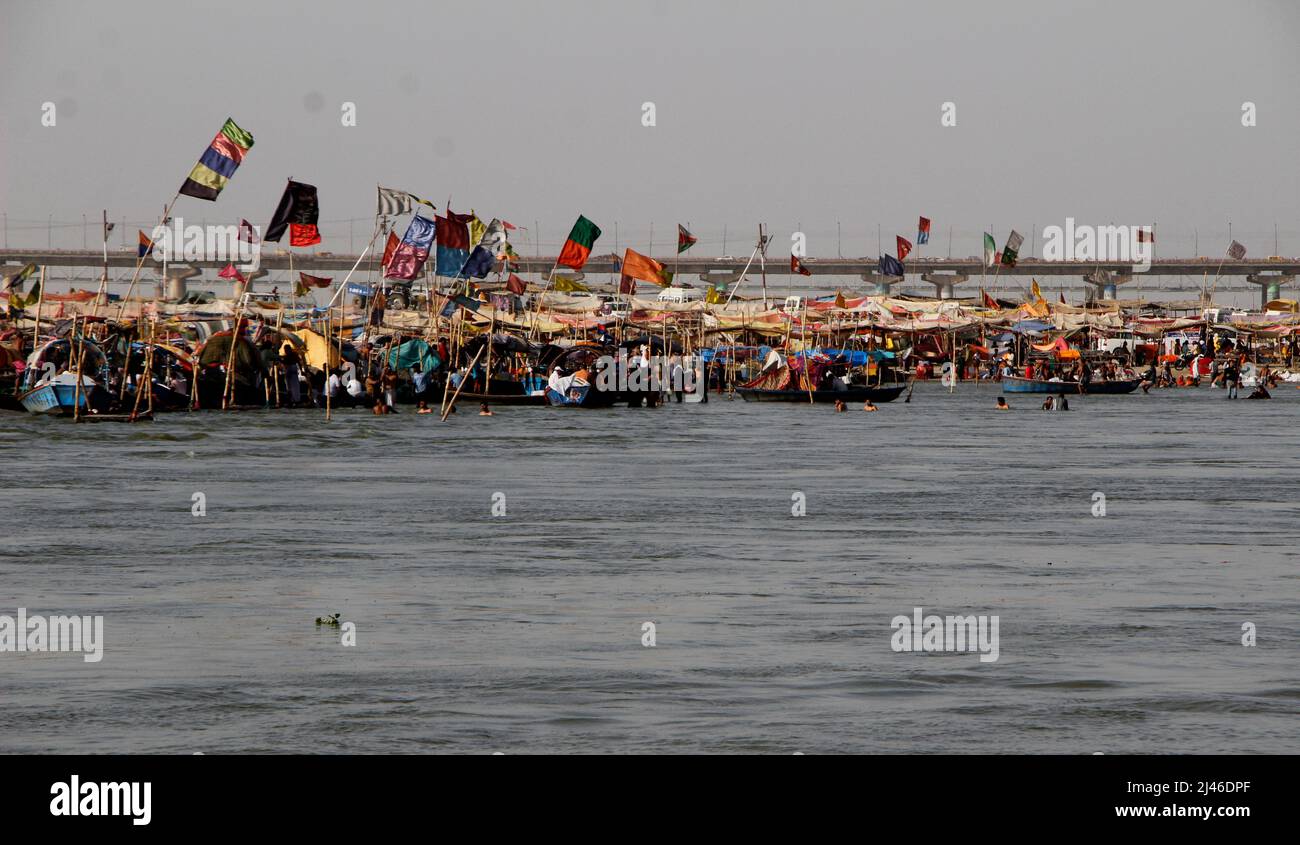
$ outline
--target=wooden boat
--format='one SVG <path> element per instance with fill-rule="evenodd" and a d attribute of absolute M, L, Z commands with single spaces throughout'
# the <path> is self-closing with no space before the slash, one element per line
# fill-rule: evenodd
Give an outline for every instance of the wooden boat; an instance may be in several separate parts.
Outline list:
<path fill-rule="evenodd" d="M 898 398 L 907 388 L 907 383 L 876 386 L 855 386 L 840 390 L 830 390 L 772 389 L 737 387 L 736 392 L 744 401 L 762 402 L 767 401 L 805 403 L 832 403 L 838 400 L 847 403 L 863 403 L 869 399 L 874 402 L 890 402 Z"/>
<path fill-rule="evenodd" d="M 66 416 L 72 416 L 77 405 L 81 407 L 83 414 L 97 413 L 108 409 L 111 398 L 107 391 L 90 377 L 82 375 L 82 388 L 78 392 L 76 374 L 64 373 L 51 379 L 41 382 L 35 387 L 21 394 L 18 398 L 24 408 L 30 413 Z"/>
<path fill-rule="evenodd" d="M 1106 381 L 1094 381 L 1088 384 L 1085 392 L 1079 382 L 1069 381 L 1052 381 L 1010 376 L 1004 376 L 1001 381 L 1003 394 L 1115 395 L 1132 393 L 1140 384 L 1141 378 Z"/>

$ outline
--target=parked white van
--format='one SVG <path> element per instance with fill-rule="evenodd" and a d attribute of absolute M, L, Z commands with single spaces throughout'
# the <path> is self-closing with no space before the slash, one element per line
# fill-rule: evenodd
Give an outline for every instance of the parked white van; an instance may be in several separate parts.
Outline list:
<path fill-rule="evenodd" d="M 705 296 L 704 290 L 688 285 L 674 285 L 661 289 L 656 298 L 661 302 L 684 303 L 703 300 Z"/>

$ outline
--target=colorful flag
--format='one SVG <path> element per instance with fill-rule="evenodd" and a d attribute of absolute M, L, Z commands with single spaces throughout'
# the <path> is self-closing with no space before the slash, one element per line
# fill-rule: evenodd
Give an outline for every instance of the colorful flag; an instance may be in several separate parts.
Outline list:
<path fill-rule="evenodd" d="M 644 281 L 665 287 L 669 282 L 665 275 L 665 268 L 662 264 L 629 248 L 625 252 L 621 272 L 623 277 Z"/>
<path fill-rule="evenodd" d="M 514 294 L 520 295 L 525 293 L 527 289 L 526 282 L 516 274 L 510 273 L 507 280 L 506 285 L 507 290 Z"/>
<path fill-rule="evenodd" d="M 983 306 L 988 309 L 996 310 L 1000 310 L 1000 304 L 993 298 L 982 288 L 980 290 Z"/>
<path fill-rule="evenodd" d="M 221 278 L 234 280 L 246 283 L 247 279 L 235 268 L 233 264 L 228 264 L 217 274 Z"/>
<path fill-rule="evenodd" d="M 903 263 L 891 255 L 883 255 L 879 257 L 879 266 L 880 272 L 884 275 L 901 277 L 905 275 L 905 271 Z"/>
<path fill-rule="evenodd" d="M 437 226 L 434 220 L 430 220 L 417 214 L 412 218 L 401 241 L 395 248 L 389 262 L 385 268 L 384 277 L 403 280 L 413 280 L 418 276 L 428 258 L 434 242 Z"/>
<path fill-rule="evenodd" d="M 253 136 L 240 128 L 233 120 L 228 118 L 223 126 L 181 187 L 178 193 L 214 202 L 225 185 L 233 175 L 254 142 Z"/>
<path fill-rule="evenodd" d="M 930 234 L 931 220 L 921 215 L 919 219 L 917 241 L 917 245 L 923 245 L 928 243 Z"/>
<path fill-rule="evenodd" d="M 1007 242 L 1001 254 L 1000 263 L 1005 266 L 1014 267 L 1017 261 L 1019 249 L 1023 242 L 1023 237 L 1013 229 L 1008 237 Z"/>
<path fill-rule="evenodd" d="M 573 227 L 561 251 L 556 266 L 564 266 L 580 271 L 587 261 L 595 242 L 599 238 L 601 231 L 593 222 L 580 215 Z"/>
<path fill-rule="evenodd" d="M 6 288 L 10 297 L 10 301 L 15 308 L 24 308 L 36 303 L 40 297 L 41 284 L 38 278 L 32 289 L 24 300 L 21 294 L 25 282 L 39 269 L 34 263 L 28 263 L 20 270 L 8 278 Z"/>
<path fill-rule="evenodd" d="M 238 234 L 238 240 L 252 244 L 257 243 L 257 235 L 253 225 L 246 220 L 241 218 Z"/>
<path fill-rule="evenodd" d="M 377 215 L 384 216 L 400 216 L 411 212 L 414 204 L 422 204 L 432 208 L 436 208 L 432 203 L 407 192 L 387 188 L 377 187 L 378 196 Z"/>
<path fill-rule="evenodd" d="M 806 267 L 798 256 L 792 253 L 791 257 L 790 268 L 791 272 L 806 276 L 812 276 L 812 272 Z"/>
<path fill-rule="evenodd" d="M 905 260 L 912 248 L 912 244 L 902 237 L 900 236 L 896 236 L 896 240 L 898 259 L 900 262 Z"/>
<path fill-rule="evenodd" d="M 1228 255 L 1235 259 L 1240 260 L 1245 258 L 1247 252 L 1245 246 L 1234 240 L 1233 240 L 1228 250 Z"/>
<path fill-rule="evenodd" d="M 678 240 L 677 249 L 678 255 L 697 243 L 698 239 L 692 235 L 684 226 L 678 223 Z"/>
<path fill-rule="evenodd" d="M 287 229 L 290 236 L 290 246 L 301 247 L 320 243 L 321 239 L 317 226 L 319 215 L 317 190 L 314 186 L 299 182 L 289 181 L 271 221 L 266 228 L 263 239 L 268 242 L 279 242 Z"/>
<path fill-rule="evenodd" d="M 994 266 L 997 258 L 995 241 L 992 234 L 984 232 L 983 251 L 983 261 L 986 268 Z"/>
<path fill-rule="evenodd" d="M 317 277 L 300 271 L 300 281 L 303 285 L 312 287 L 325 288 L 329 288 L 334 280 L 330 277 Z"/>
<path fill-rule="evenodd" d="M 553 286 L 555 290 L 563 292 L 589 292 L 589 288 L 576 280 L 566 276 L 555 276 L 553 282 Z"/>
<path fill-rule="evenodd" d="M 447 217 L 437 217 L 436 274 L 446 276 L 458 277 L 468 258 L 470 241 L 468 223 L 472 216 L 455 214 L 448 209 Z"/>
<path fill-rule="evenodd" d="M 154 249 L 154 242 L 142 231 L 138 230 L 138 238 L 137 257 L 142 258 L 149 254 Z"/>
<path fill-rule="evenodd" d="M 481 279 L 487 276 L 498 259 L 505 256 L 507 247 L 505 227 L 499 219 L 494 218 L 490 223 L 484 227 L 477 242 L 465 263 L 464 272 L 466 276 Z"/>

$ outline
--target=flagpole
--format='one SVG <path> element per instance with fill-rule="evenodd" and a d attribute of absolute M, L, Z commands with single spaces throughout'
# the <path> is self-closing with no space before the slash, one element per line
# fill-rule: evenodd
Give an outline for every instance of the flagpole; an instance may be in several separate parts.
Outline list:
<path fill-rule="evenodd" d="M 139 256 L 128 290 L 124 296 L 116 320 L 121 320 L 130 297 L 134 290 L 145 259 L 152 250 L 147 250 L 144 254 Z M 179 190 L 165 208 L 159 225 L 165 225 L 171 210 L 180 195 Z M 166 261 L 167 250 L 164 250 L 164 261 Z"/>
<path fill-rule="evenodd" d="M 337 289 L 329 302 L 327 307 L 332 307 L 335 303 L 339 296 L 345 289 L 347 284 L 351 277 L 372 247 L 382 225 L 377 221 L 376 228 L 367 246 L 358 257 L 352 268 Z"/>
<path fill-rule="evenodd" d="M 744 278 L 745 275 L 752 263 L 754 257 L 758 251 L 758 247 L 756 246 L 735 284 L 730 292 L 727 301 L 723 305 L 729 305 Z"/>

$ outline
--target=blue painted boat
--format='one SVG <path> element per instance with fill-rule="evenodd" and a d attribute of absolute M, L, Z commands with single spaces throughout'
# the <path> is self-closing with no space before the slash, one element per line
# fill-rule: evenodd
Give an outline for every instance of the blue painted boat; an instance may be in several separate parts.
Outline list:
<path fill-rule="evenodd" d="M 1010 376 L 1004 376 L 1001 381 L 1003 394 L 1043 394 L 1066 395 L 1115 395 L 1132 393 L 1140 384 L 1142 380 L 1138 378 L 1123 380 L 1089 382 L 1085 391 L 1077 381 L 1052 381 Z"/>
<path fill-rule="evenodd" d="M 68 416 L 73 416 L 75 406 L 79 405 L 84 413 L 97 413 L 107 410 L 110 398 L 106 390 L 88 376 L 84 376 L 81 391 L 77 390 L 75 374 L 65 373 L 41 383 L 20 395 L 18 400 L 29 413 Z"/>

